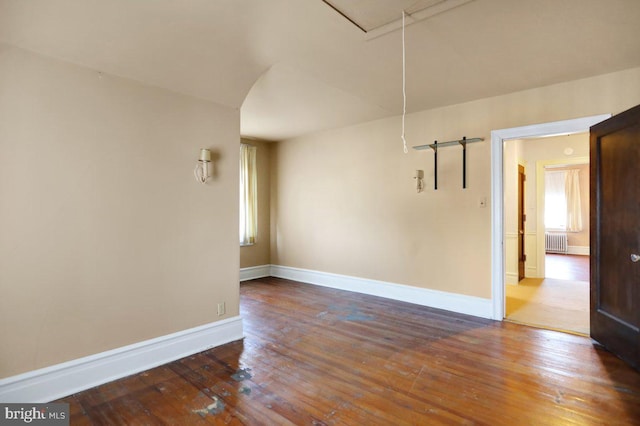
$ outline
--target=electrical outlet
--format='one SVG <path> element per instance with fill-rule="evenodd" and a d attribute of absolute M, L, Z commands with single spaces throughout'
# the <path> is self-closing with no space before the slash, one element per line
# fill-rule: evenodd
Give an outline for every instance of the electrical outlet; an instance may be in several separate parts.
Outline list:
<path fill-rule="evenodd" d="M 223 302 L 217 304 L 217 312 L 218 316 L 221 316 L 225 314 L 225 302 Z"/>

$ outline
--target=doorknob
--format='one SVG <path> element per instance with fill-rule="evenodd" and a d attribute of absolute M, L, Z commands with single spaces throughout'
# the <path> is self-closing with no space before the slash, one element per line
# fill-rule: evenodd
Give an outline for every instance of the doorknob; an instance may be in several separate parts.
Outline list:
<path fill-rule="evenodd" d="M 631 257 L 631 261 L 635 263 L 639 261 L 640 261 L 640 255 L 636 254 L 631 254 L 630 259 Z"/>

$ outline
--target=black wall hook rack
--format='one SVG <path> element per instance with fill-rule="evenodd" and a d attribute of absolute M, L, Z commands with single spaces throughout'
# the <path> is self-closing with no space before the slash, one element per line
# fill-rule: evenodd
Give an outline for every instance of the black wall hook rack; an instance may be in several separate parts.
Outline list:
<path fill-rule="evenodd" d="M 463 149 L 462 152 L 463 156 L 462 159 L 463 163 L 462 174 L 462 186 L 464 190 L 466 187 L 466 147 L 468 143 L 480 142 L 484 140 L 484 138 L 473 138 L 467 139 L 466 136 L 459 140 L 449 141 L 439 143 L 436 139 L 435 143 L 416 146 L 412 148 L 418 150 L 423 150 L 431 148 L 434 152 L 434 189 L 438 190 L 438 181 L 437 179 L 438 175 L 437 171 L 438 161 L 438 148 L 444 147 L 461 145 Z"/>

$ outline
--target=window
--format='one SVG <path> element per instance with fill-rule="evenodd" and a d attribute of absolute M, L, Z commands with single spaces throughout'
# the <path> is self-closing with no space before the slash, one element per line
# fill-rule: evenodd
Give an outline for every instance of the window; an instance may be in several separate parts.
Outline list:
<path fill-rule="evenodd" d="M 580 197 L 579 174 L 579 169 L 574 169 L 570 170 L 545 170 L 545 210 L 544 214 L 545 222 L 545 228 L 553 230 L 564 230 L 572 232 L 582 231 L 581 203 Z"/>
<path fill-rule="evenodd" d="M 565 171 L 545 171 L 545 229 L 559 229 L 564 230 L 566 227 L 566 212 L 565 179 Z"/>
<path fill-rule="evenodd" d="M 240 221 L 239 236 L 241 245 L 251 245 L 255 243 L 257 232 L 257 177 L 256 154 L 256 147 L 246 144 L 240 144 Z"/>

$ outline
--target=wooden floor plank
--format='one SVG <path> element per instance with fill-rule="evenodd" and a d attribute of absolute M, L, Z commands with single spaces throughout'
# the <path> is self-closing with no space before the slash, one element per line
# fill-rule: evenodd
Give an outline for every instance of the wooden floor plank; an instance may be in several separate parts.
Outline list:
<path fill-rule="evenodd" d="M 589 261 L 590 257 L 587 255 L 578 255 L 560 254 L 546 253 L 544 257 L 545 261 L 545 277 L 549 278 L 565 280 L 589 281 L 590 264 Z"/>
<path fill-rule="evenodd" d="M 246 338 L 62 399 L 71 405 L 72 424 L 127 424 L 403 425 L 449 424 L 524 425 L 629 425 L 640 424 L 640 374 L 585 337 L 472 317 L 385 299 L 273 278 L 245 282 L 241 286 L 241 310 Z"/>

